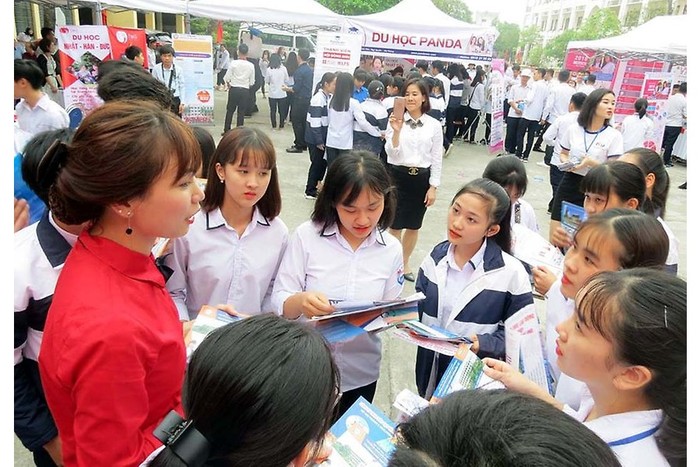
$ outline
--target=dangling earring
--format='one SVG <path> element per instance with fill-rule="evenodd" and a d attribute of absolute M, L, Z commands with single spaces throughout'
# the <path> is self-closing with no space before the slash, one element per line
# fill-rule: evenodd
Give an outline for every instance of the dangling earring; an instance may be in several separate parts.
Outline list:
<path fill-rule="evenodd" d="M 127 235 L 131 235 L 133 233 L 133 229 L 131 228 L 130 221 L 131 215 L 131 211 L 130 211 L 128 212 L 127 213 L 127 227 L 125 231 L 125 232 Z"/>

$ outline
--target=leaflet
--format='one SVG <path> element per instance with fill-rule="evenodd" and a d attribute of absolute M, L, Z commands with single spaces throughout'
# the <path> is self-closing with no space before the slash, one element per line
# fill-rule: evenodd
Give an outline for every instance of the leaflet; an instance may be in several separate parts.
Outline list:
<path fill-rule="evenodd" d="M 512 231 L 514 238 L 512 250 L 512 255 L 519 260 L 532 266 L 543 266 L 551 270 L 555 275 L 560 276 L 563 270 L 563 265 L 564 257 L 560 250 L 534 231 L 520 224 L 513 224 Z"/>
<path fill-rule="evenodd" d="M 187 360 L 189 360 L 192 354 L 202 342 L 204 338 L 216 329 L 230 323 L 241 321 L 245 317 L 231 315 L 226 312 L 207 305 L 204 305 L 200 310 L 191 329 L 190 333 L 186 336 L 185 341 Z"/>
<path fill-rule="evenodd" d="M 430 405 L 428 401 L 418 395 L 407 389 L 404 389 L 397 395 L 393 405 L 399 412 L 397 423 L 401 423 L 409 419 Z"/>
<path fill-rule="evenodd" d="M 573 236 L 581 223 L 586 220 L 587 214 L 583 207 L 571 203 L 563 200 L 561 208 L 561 226 L 568 232 L 570 236 Z"/>
<path fill-rule="evenodd" d="M 506 363 L 517 369 L 527 377 L 552 394 L 554 382 L 550 373 L 547 369 L 542 342 L 540 335 L 540 325 L 534 308 L 528 307 L 522 309 L 506 320 L 504 324 L 505 328 Z"/>
<path fill-rule="evenodd" d="M 327 315 L 311 317 L 311 321 L 317 321 L 343 317 L 355 314 L 381 311 L 371 318 L 381 315 L 381 312 L 387 311 L 392 307 L 413 302 L 416 302 L 426 297 L 421 293 L 417 293 L 405 298 L 401 298 L 393 300 L 371 301 L 362 301 L 335 299 L 330 299 L 329 301 L 337 310 Z"/>
<path fill-rule="evenodd" d="M 345 467 L 363 467 L 367 466 L 378 467 L 386 466 L 395 448 L 394 432 L 395 424 L 375 406 L 371 404 L 361 396 L 336 423 L 331 427 L 329 436 L 332 452 L 328 459 L 321 464 L 322 466 Z"/>
<path fill-rule="evenodd" d="M 430 403 L 438 403 L 445 397 L 450 394 L 457 391 L 467 389 L 499 389 L 506 387 L 498 381 L 492 379 L 483 372 L 484 365 L 480 358 L 470 350 L 470 344 L 461 344 L 458 349 L 437 386 L 431 398 Z"/>

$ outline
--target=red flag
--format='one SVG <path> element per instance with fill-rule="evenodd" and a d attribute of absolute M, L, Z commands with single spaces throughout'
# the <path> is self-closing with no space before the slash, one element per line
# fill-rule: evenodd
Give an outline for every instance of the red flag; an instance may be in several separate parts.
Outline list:
<path fill-rule="evenodd" d="M 223 41 L 223 21 L 218 21 L 217 27 L 216 42 L 218 43 L 222 43 Z"/>

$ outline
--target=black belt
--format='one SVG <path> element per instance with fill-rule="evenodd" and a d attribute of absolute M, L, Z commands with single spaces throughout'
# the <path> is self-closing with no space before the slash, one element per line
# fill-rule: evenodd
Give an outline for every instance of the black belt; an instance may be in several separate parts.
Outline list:
<path fill-rule="evenodd" d="M 412 176 L 415 176 L 427 173 L 429 174 L 430 168 L 411 167 L 396 165 L 390 165 L 394 169 Z"/>

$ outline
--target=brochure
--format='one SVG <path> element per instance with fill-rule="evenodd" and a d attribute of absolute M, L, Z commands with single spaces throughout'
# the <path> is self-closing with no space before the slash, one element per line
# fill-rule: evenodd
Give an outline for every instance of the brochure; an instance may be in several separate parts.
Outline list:
<path fill-rule="evenodd" d="M 514 224 L 512 228 L 513 240 L 512 255 L 521 261 L 533 267 L 538 266 L 544 266 L 557 276 L 560 276 L 563 270 L 563 265 L 564 257 L 559 248 L 554 246 L 538 234 L 530 229 L 520 224 Z"/>
<path fill-rule="evenodd" d="M 408 332 L 404 329 L 394 328 L 391 332 L 393 336 L 417 346 L 448 356 L 454 356 L 458 349 L 458 344 L 451 342 L 419 337 L 416 335 Z"/>
<path fill-rule="evenodd" d="M 329 439 L 332 447 L 332 452 L 329 458 L 321 466 L 346 467 L 381 467 L 386 466 L 395 448 L 395 441 L 394 436 L 395 424 L 375 406 L 371 404 L 361 396 L 336 423 L 331 427 Z"/>
<path fill-rule="evenodd" d="M 573 236 L 579 225 L 586 220 L 587 216 L 586 212 L 583 207 L 571 203 L 563 200 L 561 208 L 561 226 L 572 236 Z"/>
<path fill-rule="evenodd" d="M 428 401 L 418 395 L 407 389 L 404 389 L 397 395 L 393 405 L 399 412 L 397 420 L 397 424 L 406 421 L 430 405 Z"/>
<path fill-rule="evenodd" d="M 382 313 L 389 310 L 390 307 L 396 306 L 418 301 L 426 297 L 421 293 L 417 293 L 405 298 L 400 298 L 393 300 L 371 301 L 362 301 L 335 299 L 328 300 L 337 310 L 327 315 L 319 316 L 315 316 L 310 319 L 313 321 L 317 321 L 345 317 L 351 315 L 363 313 L 376 312 L 372 318 L 372 320 Z"/>
<path fill-rule="evenodd" d="M 445 397 L 450 394 L 457 391 L 467 389 L 501 389 L 506 387 L 503 384 L 487 376 L 483 371 L 484 365 L 481 360 L 475 353 L 471 352 L 469 344 L 461 344 L 458 349 L 437 386 L 431 398 L 430 403 L 438 403 Z"/>
<path fill-rule="evenodd" d="M 505 321 L 505 334 L 506 356 L 505 361 L 553 395 L 554 391 L 554 383 L 545 360 L 540 330 L 540 324 L 534 307 L 526 307 L 517 312 Z"/>
<path fill-rule="evenodd" d="M 206 336 L 216 329 L 230 323 L 239 321 L 245 318 L 241 316 L 235 316 L 211 306 L 204 305 L 200 310 L 190 332 L 185 338 L 186 353 L 188 361 L 195 349 L 199 346 Z"/>

